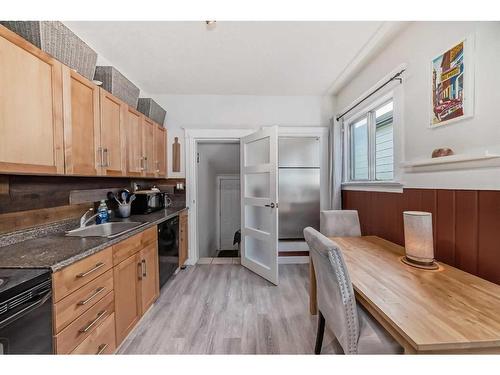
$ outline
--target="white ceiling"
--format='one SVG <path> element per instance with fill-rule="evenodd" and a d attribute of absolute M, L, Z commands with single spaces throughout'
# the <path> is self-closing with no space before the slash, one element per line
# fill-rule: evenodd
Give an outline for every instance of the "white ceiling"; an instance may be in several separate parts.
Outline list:
<path fill-rule="evenodd" d="M 144 91 L 149 94 L 286 95 L 324 95 L 366 48 L 371 48 L 376 35 L 388 23 L 380 22 L 343 22 L 339 21 L 325 22 L 219 22 L 214 30 L 208 31 L 204 22 L 196 21 L 183 22 L 169 21 L 76 21 L 64 23 L 106 59 L 125 74 Z"/>

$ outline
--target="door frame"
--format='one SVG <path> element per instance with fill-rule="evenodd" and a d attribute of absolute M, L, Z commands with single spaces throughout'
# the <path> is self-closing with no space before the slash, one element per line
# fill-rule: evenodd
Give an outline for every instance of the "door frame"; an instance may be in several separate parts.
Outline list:
<path fill-rule="evenodd" d="M 216 229 L 217 233 L 216 240 L 218 250 L 222 250 L 221 247 L 221 214 L 220 216 L 221 210 L 221 201 L 220 197 L 221 183 L 222 180 L 236 180 L 240 181 L 240 174 L 222 174 L 216 176 L 216 187 L 217 191 L 216 198 Z M 240 201 L 241 204 L 241 198 Z"/>
<path fill-rule="evenodd" d="M 240 138 L 255 132 L 259 128 L 247 128 L 233 129 L 215 128 L 213 129 L 184 129 L 185 143 L 186 173 L 186 205 L 189 209 L 188 224 L 188 258 L 185 264 L 192 265 L 196 264 L 199 258 L 198 232 L 197 213 L 197 204 L 196 200 L 197 194 L 197 144 L 205 142 L 226 142 L 231 143 L 240 142 Z"/>

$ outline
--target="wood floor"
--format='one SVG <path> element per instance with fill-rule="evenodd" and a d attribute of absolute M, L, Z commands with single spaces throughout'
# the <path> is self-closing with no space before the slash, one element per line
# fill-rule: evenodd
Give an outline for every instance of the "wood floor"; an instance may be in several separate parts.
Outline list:
<path fill-rule="evenodd" d="M 317 318 L 308 313 L 308 265 L 280 265 L 280 285 L 276 287 L 240 265 L 234 264 L 211 264 L 191 266 L 169 280 L 162 290 L 159 299 L 120 347 L 119 354 L 313 354 Z M 334 346 L 331 333 L 326 330 L 322 353 L 334 353 Z"/>

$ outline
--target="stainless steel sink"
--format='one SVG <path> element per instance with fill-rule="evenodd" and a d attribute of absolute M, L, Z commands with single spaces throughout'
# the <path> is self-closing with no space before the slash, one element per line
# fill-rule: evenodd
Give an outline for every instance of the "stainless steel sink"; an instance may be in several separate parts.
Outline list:
<path fill-rule="evenodd" d="M 99 237 L 114 238 L 145 225 L 148 223 L 134 222 L 110 222 L 106 223 L 97 225 L 92 225 L 81 228 L 79 228 L 66 232 L 66 236 L 87 237 Z"/>

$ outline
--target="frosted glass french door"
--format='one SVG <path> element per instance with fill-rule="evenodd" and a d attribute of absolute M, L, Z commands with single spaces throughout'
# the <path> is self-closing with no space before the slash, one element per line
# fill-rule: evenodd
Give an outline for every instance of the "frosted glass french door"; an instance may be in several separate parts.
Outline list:
<path fill-rule="evenodd" d="M 241 165 L 240 173 L 241 191 L 241 264 L 252 271 L 273 283 L 278 285 L 278 185 L 277 162 L 278 157 L 277 136 L 277 127 L 272 127 L 257 132 L 242 138 L 240 143 Z"/>

